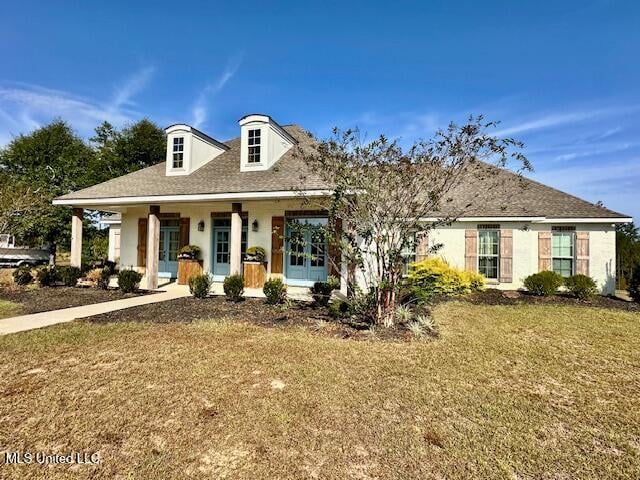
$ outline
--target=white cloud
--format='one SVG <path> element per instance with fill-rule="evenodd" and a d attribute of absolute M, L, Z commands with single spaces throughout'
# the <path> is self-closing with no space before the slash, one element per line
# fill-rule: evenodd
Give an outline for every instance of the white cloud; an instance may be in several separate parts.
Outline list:
<path fill-rule="evenodd" d="M 221 75 L 212 83 L 205 86 L 198 96 L 192 108 L 192 124 L 195 128 L 199 128 L 206 122 L 208 115 L 208 100 L 224 88 L 225 85 L 233 78 L 240 66 L 242 60 L 242 56 L 239 56 L 229 61 Z"/>
<path fill-rule="evenodd" d="M 51 89 L 36 85 L 21 83 L 0 85 L 0 144 L 6 144 L 12 136 L 30 131 L 56 118 L 61 118 L 68 122 L 83 135 L 90 135 L 98 124 L 106 120 L 118 127 L 140 116 L 131 106 L 133 97 L 147 85 L 154 71 L 152 67 L 145 67 L 131 75 L 120 87 L 116 88 L 116 93 L 110 101 L 104 102 L 79 96 L 70 92 Z"/>

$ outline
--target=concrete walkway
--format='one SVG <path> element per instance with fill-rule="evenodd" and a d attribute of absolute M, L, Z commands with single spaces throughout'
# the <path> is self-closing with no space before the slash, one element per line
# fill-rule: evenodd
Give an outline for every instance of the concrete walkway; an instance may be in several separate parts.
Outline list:
<path fill-rule="evenodd" d="M 78 319 L 100 314 L 142 305 L 156 303 L 183 297 L 190 296 L 188 288 L 169 283 L 157 293 L 119 300 L 105 302 L 51 311 L 0 319 L 0 335 L 3 335 L 45 327 L 51 325 L 68 322 Z"/>

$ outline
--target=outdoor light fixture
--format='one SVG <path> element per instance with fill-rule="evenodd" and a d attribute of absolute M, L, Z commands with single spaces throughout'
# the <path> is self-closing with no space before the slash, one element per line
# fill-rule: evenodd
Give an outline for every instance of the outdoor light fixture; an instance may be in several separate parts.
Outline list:
<path fill-rule="evenodd" d="M 259 224 L 257 219 L 254 219 L 253 223 L 252 221 L 252 230 L 253 232 L 257 232 L 259 227 Z"/>
<path fill-rule="evenodd" d="M 203 220 L 202 220 L 198 222 L 198 231 L 203 232 L 204 230 L 205 224 Z"/>

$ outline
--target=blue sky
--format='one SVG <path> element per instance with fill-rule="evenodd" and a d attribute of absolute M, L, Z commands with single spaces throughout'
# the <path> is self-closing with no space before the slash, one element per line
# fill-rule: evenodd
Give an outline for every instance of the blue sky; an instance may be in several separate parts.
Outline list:
<path fill-rule="evenodd" d="M 0 145 L 58 116 L 68 121 L 82 136 L 89 137 L 97 124 L 106 119 L 117 125 L 147 117 L 163 126 L 177 122 L 187 122 L 222 140 L 238 135 L 237 119 L 248 112 L 266 112 L 282 123 L 298 123 L 320 136 L 327 136 L 332 126 L 359 128 L 371 135 L 383 133 L 406 142 L 427 137 L 451 120 L 461 122 L 472 112 L 502 122 L 497 132 L 525 141 L 527 155 L 535 166 L 534 178 L 592 201 L 602 201 L 609 207 L 640 219 L 640 3 L 610 1 L 515 2 L 511 1 L 335 2 L 230 2 L 22 2 L 5 4 L 0 22 Z"/>

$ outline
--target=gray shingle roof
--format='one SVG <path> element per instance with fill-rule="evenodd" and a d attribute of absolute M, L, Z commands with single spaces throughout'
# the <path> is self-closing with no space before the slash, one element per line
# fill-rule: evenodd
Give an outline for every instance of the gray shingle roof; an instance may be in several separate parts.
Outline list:
<path fill-rule="evenodd" d="M 165 162 L 108 181 L 91 187 L 61 196 L 57 200 L 83 200 L 126 197 L 282 191 L 298 189 L 302 185 L 310 191 L 331 188 L 324 181 L 310 171 L 301 158 L 294 154 L 294 149 L 288 150 L 272 168 L 266 171 L 240 172 L 240 139 L 225 142 L 229 149 L 190 175 L 184 176 L 165 176 Z M 491 181 L 495 188 L 491 195 L 486 195 L 487 186 L 480 175 L 469 172 L 460 184 L 452 193 L 453 200 L 450 204 L 458 207 L 470 204 L 464 211 L 464 216 L 542 216 L 554 218 L 626 218 L 627 216 L 593 204 L 535 181 L 517 175 L 507 170 L 499 169 L 494 172 L 499 177 L 500 182 Z M 293 125 L 282 127 L 297 140 L 301 148 L 309 147 L 313 141 L 300 126 Z M 497 168 L 485 165 L 489 169 Z"/>

